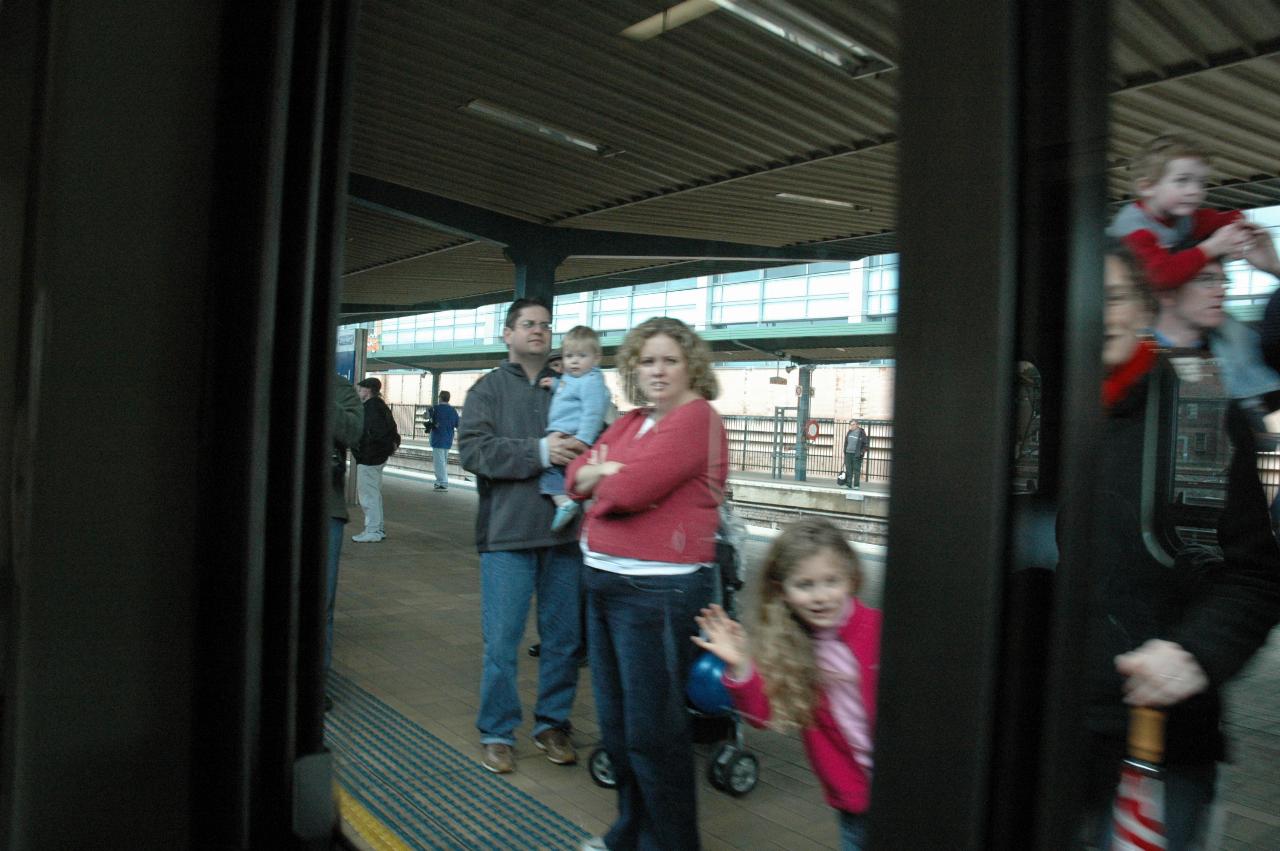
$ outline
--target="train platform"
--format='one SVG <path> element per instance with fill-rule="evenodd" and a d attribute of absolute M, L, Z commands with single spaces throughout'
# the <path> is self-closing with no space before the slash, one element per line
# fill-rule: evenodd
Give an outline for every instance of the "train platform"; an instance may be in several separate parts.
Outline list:
<path fill-rule="evenodd" d="M 334 667 L 328 690 L 336 705 L 327 717 L 327 738 L 336 758 L 345 829 L 364 847 L 383 849 L 446 848 L 576 849 L 582 838 L 603 832 L 615 815 L 615 792 L 596 786 L 583 763 L 598 739 L 589 669 L 583 668 L 572 720 L 580 764 L 566 767 L 550 764 L 529 738 L 528 710 L 533 702 L 537 660 L 521 653 L 519 685 L 527 716 L 517 745 L 518 771 L 499 777 L 481 769 L 476 721 L 481 651 L 478 564 L 472 536 L 476 496 L 468 482 L 456 481 L 448 491 L 433 491 L 428 476 L 398 469 L 383 477 L 387 538 L 379 544 L 354 544 L 349 537 L 360 529 L 357 507 L 343 547 L 335 620 Z M 835 815 L 825 803 L 797 738 L 748 728 L 747 744 L 760 760 L 759 784 L 737 799 L 713 788 L 705 776 L 711 745 L 697 745 L 699 823 L 705 849 L 829 849 L 839 847 Z M 1229 689 L 1229 734 L 1234 741 L 1236 762 L 1224 771 L 1212 847 L 1223 849 L 1280 849 L 1280 637 L 1279 633 Z M 526 633 L 527 645 L 537 641 L 532 619 Z M 747 556 L 759 556 L 760 543 Z"/>

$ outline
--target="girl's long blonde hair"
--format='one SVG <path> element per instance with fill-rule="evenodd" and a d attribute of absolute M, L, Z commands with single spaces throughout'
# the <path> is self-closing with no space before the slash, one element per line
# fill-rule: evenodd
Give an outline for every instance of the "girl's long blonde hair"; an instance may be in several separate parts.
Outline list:
<path fill-rule="evenodd" d="M 822 518 L 805 518 L 787 526 L 774 541 L 766 556 L 761 571 L 755 617 L 757 622 L 751 631 L 754 659 L 764 680 L 771 708 L 770 726 L 781 731 L 811 726 L 822 680 L 815 661 L 810 630 L 792 611 L 783 598 L 783 582 L 801 562 L 823 551 L 829 551 L 848 568 L 852 591 L 856 593 L 861 584 L 861 564 L 839 529 Z"/>

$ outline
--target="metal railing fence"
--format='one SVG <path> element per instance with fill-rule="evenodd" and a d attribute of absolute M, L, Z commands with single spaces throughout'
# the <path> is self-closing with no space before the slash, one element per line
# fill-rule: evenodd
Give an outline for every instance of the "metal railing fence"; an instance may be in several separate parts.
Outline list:
<path fill-rule="evenodd" d="M 759 416 L 745 415 L 728 415 L 723 417 L 730 449 L 730 469 L 745 472 L 764 472 L 778 479 L 793 480 L 795 475 L 797 419 L 794 415 Z M 807 479 L 836 478 L 845 465 L 843 449 L 850 423 L 829 418 L 813 418 L 818 425 L 818 437 L 809 441 L 806 463 Z M 869 447 L 864 457 L 862 481 L 888 483 L 892 463 L 893 423 L 886 420 L 859 420 L 868 434 Z M 419 418 L 426 405 L 390 404 L 390 408 L 402 439 L 425 441 L 430 436 L 420 427 Z"/>
<path fill-rule="evenodd" d="M 731 469 L 747 472 L 764 472 L 777 479 L 795 479 L 797 419 L 794 415 L 757 416 L 747 415 L 728 415 L 723 417 L 728 436 Z M 817 437 L 807 442 L 806 475 L 808 479 L 835 478 L 845 466 L 844 445 L 850 423 L 829 418 L 813 418 L 818 427 Z M 893 424 L 889 420 L 859 420 L 868 435 L 869 445 L 863 460 L 862 481 L 889 482 L 892 462 Z"/>

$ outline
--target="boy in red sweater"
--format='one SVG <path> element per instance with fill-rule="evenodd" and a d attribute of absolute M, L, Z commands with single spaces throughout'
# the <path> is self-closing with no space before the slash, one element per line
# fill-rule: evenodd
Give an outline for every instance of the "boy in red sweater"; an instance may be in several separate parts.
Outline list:
<path fill-rule="evenodd" d="M 1203 207 L 1211 161 L 1205 148 L 1189 137 L 1179 134 L 1167 134 L 1153 138 L 1133 157 L 1134 186 L 1138 199 L 1121 209 L 1106 233 L 1121 240 L 1138 262 L 1150 287 L 1157 292 L 1177 289 L 1198 275 L 1208 261 L 1244 258 L 1265 271 L 1280 273 L 1256 250 L 1258 241 L 1269 238 L 1262 228 L 1244 219 L 1239 211 L 1221 211 Z"/>

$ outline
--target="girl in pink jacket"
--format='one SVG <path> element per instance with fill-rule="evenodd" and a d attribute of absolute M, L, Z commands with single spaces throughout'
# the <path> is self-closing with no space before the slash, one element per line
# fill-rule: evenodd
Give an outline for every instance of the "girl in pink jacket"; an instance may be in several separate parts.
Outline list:
<path fill-rule="evenodd" d="M 871 779 L 881 613 L 861 603 L 855 596 L 861 581 L 860 564 L 841 532 L 825 520 L 810 517 L 788 526 L 773 543 L 760 573 L 754 634 L 749 643 L 745 630 L 717 605 L 703 610 L 698 621 L 706 637 L 693 637 L 694 643 L 726 661 L 724 679 L 738 711 L 753 725 L 784 731 L 800 728 L 808 757 L 824 789 L 827 801 L 839 812 L 842 851 L 859 851 L 864 845 Z"/>

